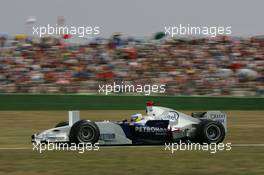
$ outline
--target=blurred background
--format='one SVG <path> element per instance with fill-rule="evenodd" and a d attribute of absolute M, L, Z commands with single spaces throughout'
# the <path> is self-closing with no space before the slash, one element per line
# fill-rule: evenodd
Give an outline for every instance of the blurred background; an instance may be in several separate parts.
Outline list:
<path fill-rule="evenodd" d="M 119 1 L 115 2 L 91 2 L 80 0 L 75 2 L 58 0 L 54 1 L 31 1 L 23 2 L 13 0 L 1 2 L 0 12 L 1 16 L 0 39 L 0 93 L 98 93 L 98 84 L 121 82 L 128 84 L 166 84 L 166 90 L 165 95 L 247 96 L 264 96 L 264 46 L 263 25 L 256 20 L 261 17 L 261 2 L 239 3 L 233 0 L 227 7 L 224 2 L 211 4 L 208 0 L 199 3 L 190 1 L 182 2 L 170 1 L 149 3 L 144 1 L 126 2 Z M 212 25 L 232 26 L 232 36 L 202 37 L 168 38 L 162 32 L 165 25 L 178 25 L 179 23 L 199 26 L 204 25 L 208 26 Z M 41 38 L 32 35 L 32 27 L 38 25 L 56 24 L 63 25 L 74 25 L 79 26 L 96 25 L 100 26 L 101 34 L 97 36 L 82 39 L 69 35 L 54 35 Z"/>
<path fill-rule="evenodd" d="M 97 38 L 84 44 L 72 43 L 68 42 L 66 36 L 58 37 L 32 38 L 25 35 L 17 35 L 13 38 L 1 36 L 0 43 L 0 93 L 97 93 L 99 84 L 118 82 L 124 82 L 127 84 L 141 85 L 148 84 L 166 84 L 166 95 L 203 95 L 218 96 L 222 95 L 243 96 L 264 96 L 264 38 L 258 37 L 243 38 L 220 36 L 216 38 L 165 38 L 160 32 L 152 39 L 143 39 L 139 40 L 132 38 L 123 38 L 121 34 L 116 34 L 108 38 Z"/>

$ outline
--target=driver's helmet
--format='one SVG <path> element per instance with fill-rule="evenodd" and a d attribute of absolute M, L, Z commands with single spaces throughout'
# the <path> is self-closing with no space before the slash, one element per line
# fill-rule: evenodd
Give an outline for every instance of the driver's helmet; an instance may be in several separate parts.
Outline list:
<path fill-rule="evenodd" d="M 143 119 L 143 118 L 142 114 L 138 113 L 131 115 L 131 122 L 137 122 Z"/>

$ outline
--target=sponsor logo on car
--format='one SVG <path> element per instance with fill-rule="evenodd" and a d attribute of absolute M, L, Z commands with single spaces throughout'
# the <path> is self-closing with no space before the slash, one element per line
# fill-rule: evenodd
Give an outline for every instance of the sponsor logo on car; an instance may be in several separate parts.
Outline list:
<path fill-rule="evenodd" d="M 224 123 L 225 121 L 225 119 L 226 115 L 224 114 L 210 114 L 210 119 L 217 121 L 221 122 L 219 123 Z"/>
<path fill-rule="evenodd" d="M 136 126 L 135 129 L 136 132 L 140 132 L 155 133 L 164 133 L 168 131 L 167 128 L 163 128 L 153 127 L 140 126 Z"/>
<path fill-rule="evenodd" d="M 171 111 L 167 113 L 163 118 L 163 119 L 172 121 L 173 122 L 178 120 L 179 116 L 179 114 L 178 113 L 174 111 Z"/>
<path fill-rule="evenodd" d="M 225 114 L 211 114 L 210 117 L 212 119 L 217 119 L 222 118 L 220 119 L 225 118 Z"/>

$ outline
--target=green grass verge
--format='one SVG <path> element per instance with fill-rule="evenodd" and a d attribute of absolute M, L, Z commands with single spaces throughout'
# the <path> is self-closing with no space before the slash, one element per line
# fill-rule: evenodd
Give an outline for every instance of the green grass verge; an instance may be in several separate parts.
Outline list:
<path fill-rule="evenodd" d="M 4 150 L 0 150 L 1 157 L 0 160 L 0 174 L 16 174 L 29 175 L 34 174 L 45 175 L 49 174 L 64 175 L 81 174 L 85 175 L 89 174 L 104 175 L 133 175 L 135 174 L 140 175 L 158 175 L 163 174 L 170 175 L 181 174 L 185 175 L 200 174 L 207 175 L 211 174 L 218 175 L 228 174 L 239 175 L 264 174 L 263 163 L 264 150 L 263 147 L 257 148 L 234 148 L 230 151 L 224 151 L 213 154 L 206 151 L 178 151 L 172 154 L 168 151 L 164 151 L 164 147 L 150 148 L 125 148 L 102 148 L 98 151 L 90 151 L 80 154 L 76 151 L 55 151 L 45 152 L 41 154 L 30 150 L 14 150 L 8 151 Z"/>
<path fill-rule="evenodd" d="M 45 151 L 41 153 L 32 150 L 33 147 L 30 141 L 32 134 L 53 127 L 57 122 L 67 120 L 67 111 L 0 111 L 0 175 L 18 175 L 70 175 L 75 174 L 82 175 L 135 175 L 158 175 L 162 174 L 167 175 L 173 175 L 177 174 L 186 175 L 200 174 L 205 175 L 223 175 L 227 174 L 238 175 L 264 175 L 264 147 L 234 147 L 229 151 L 218 151 L 214 154 L 209 151 L 176 151 L 172 154 L 169 150 L 164 150 L 164 146 L 150 148 L 138 147 L 102 147 L 97 151 L 87 151 L 82 154 L 77 151 Z M 264 143 L 263 131 L 264 125 L 264 111 L 237 111 L 226 111 L 228 115 L 228 132 L 226 136 L 225 143 L 240 144 L 249 144 Z M 81 111 L 81 118 L 96 121 L 108 120 L 112 121 L 127 118 L 137 110 L 89 110 L 87 111 Z M 183 111 L 184 113 L 188 114 L 192 111 Z M 141 109 L 139 112 L 145 112 Z"/>
<path fill-rule="evenodd" d="M 169 107 L 174 109 L 183 110 L 264 110 L 264 98 L 249 98 L 227 97 L 195 97 L 163 96 L 110 96 L 88 95 L 42 95 L 6 94 L 2 94 L 0 97 L 0 110 L 110 110 L 117 110 L 140 109 L 144 109 L 146 101 L 154 101 L 156 105 Z"/>

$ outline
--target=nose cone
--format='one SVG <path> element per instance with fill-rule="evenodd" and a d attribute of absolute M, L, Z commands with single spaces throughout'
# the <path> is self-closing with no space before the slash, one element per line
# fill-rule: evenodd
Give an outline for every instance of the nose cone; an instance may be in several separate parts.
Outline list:
<path fill-rule="evenodd" d="M 34 143 L 35 141 L 35 135 L 34 133 L 31 137 L 31 142 Z"/>

